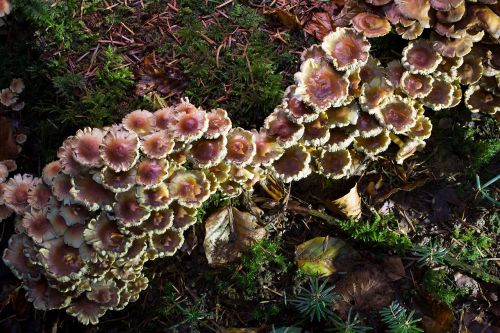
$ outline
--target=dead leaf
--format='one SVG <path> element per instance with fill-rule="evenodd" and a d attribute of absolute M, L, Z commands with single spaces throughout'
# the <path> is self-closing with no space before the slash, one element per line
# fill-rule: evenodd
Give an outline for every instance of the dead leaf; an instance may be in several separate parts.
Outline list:
<path fill-rule="evenodd" d="M 264 14 L 268 14 L 276 16 L 281 23 L 282 24 L 288 28 L 293 30 L 294 29 L 299 29 L 303 26 L 297 16 L 290 12 L 282 9 L 280 8 L 275 8 L 268 10 L 264 11 Z"/>
<path fill-rule="evenodd" d="M 153 93 L 158 94 L 165 98 L 166 98 L 176 95 L 181 95 L 188 83 L 188 81 L 183 72 L 178 68 L 170 66 L 163 66 L 163 67 L 156 63 L 154 53 L 145 57 L 143 65 L 136 72 L 136 85 L 135 94 L 139 96 L 144 96 Z"/>
<path fill-rule="evenodd" d="M 257 223 L 257 218 L 253 215 L 247 212 L 242 212 L 235 208 L 229 207 L 222 207 L 206 219 L 205 224 L 206 233 L 204 243 L 205 255 L 210 265 L 219 265 L 231 262 L 242 255 L 255 241 L 263 239 L 267 234 L 266 230 Z"/>
<path fill-rule="evenodd" d="M 384 258 L 383 263 L 384 269 L 386 274 L 391 281 L 395 281 L 400 280 L 400 279 L 405 277 L 406 275 L 404 266 L 400 257 L 395 256 L 392 256 Z"/>
<path fill-rule="evenodd" d="M 326 236 L 328 237 L 317 237 L 307 241 L 297 246 L 295 252 L 295 260 L 299 268 L 300 268 L 310 274 L 317 274 L 323 276 L 328 276 L 339 271 L 346 271 L 360 259 L 359 253 L 340 239 Z"/>
<path fill-rule="evenodd" d="M 15 132 L 16 132 L 10 119 L 2 116 L 0 119 L 0 161 L 5 160 L 15 159 L 18 155 L 20 151 L 15 139 Z"/>
<path fill-rule="evenodd" d="M 457 287 L 462 288 L 467 288 L 472 296 L 475 297 L 477 296 L 480 290 L 480 287 L 478 282 L 472 278 L 457 271 L 454 275 L 454 279 L 457 286 Z"/>
<path fill-rule="evenodd" d="M 375 204 L 380 204 L 384 202 L 390 197 L 396 193 L 400 191 L 405 191 L 407 192 L 415 190 L 417 188 L 421 187 L 427 183 L 430 179 L 431 178 L 426 177 L 422 178 L 410 183 L 407 183 L 399 187 L 394 187 L 387 191 L 375 200 Z"/>
<path fill-rule="evenodd" d="M 360 218 L 362 213 L 361 208 L 361 199 L 358 192 L 357 183 L 355 183 L 353 187 L 351 187 L 347 193 L 338 198 L 329 200 L 326 202 L 327 206 L 332 212 L 340 215 L 346 218 L 355 219 L 355 220 Z"/>

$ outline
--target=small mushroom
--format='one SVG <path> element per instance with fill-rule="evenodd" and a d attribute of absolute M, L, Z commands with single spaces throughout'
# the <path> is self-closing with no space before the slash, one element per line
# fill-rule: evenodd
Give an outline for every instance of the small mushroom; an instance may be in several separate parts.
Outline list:
<path fill-rule="evenodd" d="M 363 84 L 361 94 L 359 98 L 359 103 L 362 109 L 363 110 L 372 113 L 372 110 L 381 104 L 382 104 L 393 95 L 394 90 L 392 86 L 388 80 L 384 78 L 377 77 L 371 81 Z"/>
<path fill-rule="evenodd" d="M 256 152 L 255 138 L 252 132 L 245 130 L 241 128 L 233 128 L 229 133 L 227 137 L 227 152 L 226 156 L 227 160 L 234 164 L 242 166 L 251 163 L 252 159 Z"/>
<path fill-rule="evenodd" d="M 388 129 L 398 134 L 404 133 L 412 127 L 414 126 L 416 119 L 417 112 L 413 105 L 412 100 L 395 95 L 384 104 L 376 109 L 375 115 L 382 125 L 383 125 Z"/>
<path fill-rule="evenodd" d="M 172 177 L 168 186 L 171 195 L 180 205 L 190 208 L 198 208 L 209 196 L 209 184 L 204 173 L 200 171 L 192 170 L 193 171 L 185 170 L 177 170 Z"/>
<path fill-rule="evenodd" d="M 432 84 L 432 88 L 430 93 L 423 99 L 425 106 L 429 107 L 436 111 L 446 108 L 450 107 L 453 101 L 454 86 L 449 82 L 450 78 L 444 75 L 439 76 L 435 76 Z"/>
<path fill-rule="evenodd" d="M 135 132 L 138 136 L 142 136 L 147 135 L 153 132 L 155 128 L 156 124 L 156 119 L 154 114 L 148 111 L 144 110 L 137 110 L 128 114 L 123 118 L 122 123 L 123 126 L 126 130 Z"/>
<path fill-rule="evenodd" d="M 161 184 L 153 188 L 142 187 L 138 187 L 136 195 L 139 201 L 140 205 L 144 207 L 148 210 L 154 211 L 163 210 L 168 208 L 173 199 L 169 192 L 168 187 L 165 183 L 161 183 Z"/>
<path fill-rule="evenodd" d="M 255 141 L 256 145 L 256 153 L 252 161 L 252 165 L 259 166 L 268 166 L 282 155 L 285 149 L 277 142 L 277 138 L 269 135 L 265 129 L 261 129 L 260 132 L 254 132 Z"/>
<path fill-rule="evenodd" d="M 359 107 L 357 103 L 354 102 L 349 105 L 335 108 L 331 108 L 325 111 L 325 115 L 327 116 L 327 125 L 329 128 L 342 127 L 356 124 L 359 114 Z"/>
<path fill-rule="evenodd" d="M 359 34 L 354 29 L 338 27 L 334 32 L 331 32 L 323 39 L 322 48 L 325 52 L 327 58 L 331 60 L 336 69 L 340 71 L 351 70 L 357 67 L 363 66 L 367 62 L 370 48 L 370 44 L 363 35 Z"/>
<path fill-rule="evenodd" d="M 94 180 L 90 174 L 83 175 L 71 178 L 72 187 L 70 192 L 75 201 L 82 204 L 90 210 L 95 211 L 99 209 L 110 210 L 113 203 L 113 193 L 105 188 Z"/>
<path fill-rule="evenodd" d="M 140 205 L 139 201 L 136 197 L 134 188 L 126 192 L 116 194 L 115 199 L 116 200 L 113 206 L 113 210 L 115 214 L 117 220 L 120 225 L 126 228 L 140 225 L 144 221 L 150 216 L 151 210 L 143 207 Z"/>
<path fill-rule="evenodd" d="M 291 146 L 298 142 L 298 140 L 302 137 L 304 132 L 304 128 L 303 124 L 294 123 L 287 118 L 282 108 L 278 108 L 266 118 L 264 122 L 264 128 L 269 136 L 275 137 L 277 141 L 282 147 L 286 148 Z"/>
<path fill-rule="evenodd" d="M 35 178 L 31 175 L 27 174 L 16 174 L 5 183 L 5 186 L 3 186 L 3 201 L 6 206 L 11 209 L 17 214 L 22 214 L 29 209 L 29 205 L 28 201 L 29 195 L 30 190 L 34 187 L 37 182 L 37 178 Z"/>
<path fill-rule="evenodd" d="M 311 159 L 310 155 L 304 147 L 300 145 L 295 145 L 285 150 L 284 154 L 277 160 L 271 166 L 278 178 L 287 183 L 292 181 L 296 181 L 306 177 L 311 173 L 311 169 L 309 165 Z"/>
<path fill-rule="evenodd" d="M 389 21 L 384 17 L 372 13 L 366 12 L 362 12 L 353 17 L 351 20 L 352 25 L 355 30 L 363 34 L 364 36 L 369 38 L 374 37 L 380 37 L 388 34 L 391 30 L 391 25 Z"/>
<path fill-rule="evenodd" d="M 216 139 L 222 136 L 226 136 L 229 132 L 232 126 L 232 123 L 226 111 L 223 109 L 218 108 L 213 110 L 207 114 L 208 122 L 208 128 L 204 134 L 205 138 L 210 139 Z"/>
<path fill-rule="evenodd" d="M 168 169 L 169 167 L 168 160 L 164 159 L 159 160 L 155 159 L 146 159 L 141 160 L 135 167 L 136 171 L 136 184 L 149 188 L 157 186 L 164 180 L 168 177 Z"/>
<path fill-rule="evenodd" d="M 74 152 L 74 157 L 77 162 L 85 166 L 92 167 L 100 167 L 102 164 L 102 160 L 100 156 L 99 148 L 102 143 L 104 135 L 103 131 L 99 129 L 93 128 L 87 128 L 78 131 L 75 136 L 74 140 L 71 141 L 71 146 Z"/>
<path fill-rule="evenodd" d="M 200 139 L 191 143 L 188 149 L 188 157 L 195 167 L 202 168 L 208 168 L 212 166 L 220 163 L 224 158 L 226 156 L 227 150 L 226 146 L 227 142 L 227 138 L 224 136 L 220 136 L 215 139 Z"/>
<path fill-rule="evenodd" d="M 172 136 L 168 135 L 166 130 L 161 130 L 152 133 L 148 135 L 141 137 L 140 144 L 140 149 L 148 158 L 161 159 L 165 158 L 168 154 L 172 152 L 175 142 Z"/>
<path fill-rule="evenodd" d="M 371 157 L 375 156 L 386 150 L 389 146 L 391 142 L 388 131 L 383 131 L 376 136 L 366 138 L 362 137 L 355 138 L 354 145 L 355 148 L 360 151 Z"/>
<path fill-rule="evenodd" d="M 283 110 L 288 119 L 293 122 L 299 124 L 306 122 L 310 122 L 318 118 L 319 113 L 315 111 L 312 107 L 308 106 L 305 102 L 301 100 L 299 96 L 295 94 L 296 89 L 296 85 L 292 85 L 287 88 L 283 102 Z"/>
<path fill-rule="evenodd" d="M 409 43 L 403 50 L 403 54 L 402 63 L 404 67 L 414 74 L 430 74 L 435 71 L 441 61 L 442 57 L 435 51 L 431 42 L 424 39 L 420 39 Z"/>
<path fill-rule="evenodd" d="M 404 72 L 401 78 L 400 86 L 402 91 L 407 95 L 412 98 L 423 98 L 431 92 L 434 79 L 431 75 L 413 74 L 409 72 Z"/>
<path fill-rule="evenodd" d="M 174 255 L 177 250 L 181 247 L 184 242 L 184 238 L 182 234 L 178 231 L 172 229 L 168 229 L 165 233 L 152 235 L 150 239 L 150 248 L 149 250 L 154 258 L 161 258 Z"/>
<path fill-rule="evenodd" d="M 108 130 L 104 137 L 100 150 L 100 154 L 106 166 L 117 172 L 130 170 L 135 164 L 139 158 L 139 140 L 137 135 L 133 132 L 127 131 L 115 125 L 108 129 Z"/>
<path fill-rule="evenodd" d="M 100 181 L 103 187 L 115 193 L 125 192 L 131 189 L 135 185 L 137 172 L 135 168 L 131 169 L 127 171 L 117 172 L 108 167 L 105 167 L 101 169 L 99 176 Z"/>
<path fill-rule="evenodd" d="M 346 176 L 351 166 L 351 157 L 349 151 L 344 149 L 332 152 L 322 150 L 319 158 L 316 160 L 318 168 L 318 172 L 323 175 L 329 178 L 334 179 L 340 179 Z"/>
<path fill-rule="evenodd" d="M 500 97 L 484 89 L 478 85 L 472 85 L 465 91 L 465 103 L 469 110 L 474 113 L 480 112 L 493 115 L 500 110 Z"/>

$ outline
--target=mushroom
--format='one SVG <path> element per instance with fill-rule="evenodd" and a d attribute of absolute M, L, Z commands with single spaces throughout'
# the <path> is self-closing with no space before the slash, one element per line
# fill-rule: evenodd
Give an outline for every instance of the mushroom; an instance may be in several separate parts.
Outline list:
<path fill-rule="evenodd" d="M 311 173 L 311 169 L 309 165 L 311 158 L 310 154 L 307 151 L 304 146 L 298 145 L 294 145 L 294 146 L 287 148 L 282 156 L 272 164 L 271 168 L 275 173 L 278 178 L 287 183 L 292 181 L 296 181 L 306 177 Z"/>
<path fill-rule="evenodd" d="M 372 113 L 372 110 L 381 104 L 382 104 L 393 95 L 394 90 L 392 86 L 388 80 L 380 77 L 376 77 L 369 82 L 363 84 L 361 94 L 359 98 L 359 103 L 362 109 L 363 110 Z"/>
<path fill-rule="evenodd" d="M 168 177 L 168 171 L 169 165 L 167 159 L 156 160 L 158 159 L 149 159 L 145 158 L 140 161 L 135 167 L 136 171 L 136 184 L 149 188 L 157 186 L 164 180 Z"/>
<path fill-rule="evenodd" d="M 259 166 L 268 166 L 282 155 L 285 149 L 278 143 L 277 138 L 269 135 L 266 130 L 261 128 L 259 133 L 254 130 L 254 134 L 256 147 L 256 153 L 253 158 L 252 165 Z"/>
<path fill-rule="evenodd" d="M 115 193 L 125 192 L 131 189 L 135 185 L 136 181 L 137 172 L 135 168 L 131 169 L 127 171 L 117 172 L 108 167 L 103 167 L 99 174 L 99 180 L 103 187 Z"/>
<path fill-rule="evenodd" d="M 463 57 L 463 62 L 461 66 L 457 69 L 457 74 L 460 84 L 467 85 L 471 85 L 477 83 L 481 78 L 483 74 L 483 68 L 482 59 L 472 55 Z"/>
<path fill-rule="evenodd" d="M 318 172 L 323 175 L 329 178 L 334 179 L 340 179 L 346 176 L 351 166 L 351 157 L 349 151 L 344 149 L 333 152 L 321 150 L 320 156 L 316 161 L 318 168 Z"/>
<path fill-rule="evenodd" d="M 350 127 L 344 127 L 342 128 L 333 128 L 329 130 L 330 134 L 329 139 L 322 148 L 325 150 L 333 152 L 343 149 L 347 148 L 353 141 L 356 134 Z"/>
<path fill-rule="evenodd" d="M 356 124 L 359 114 L 359 107 L 357 103 L 354 102 L 349 105 L 335 108 L 330 108 L 324 112 L 327 117 L 327 126 L 330 128 L 343 127 Z"/>
<path fill-rule="evenodd" d="M 29 209 L 29 205 L 28 200 L 30 191 L 35 185 L 39 181 L 31 175 L 27 174 L 16 174 L 5 183 L 5 186 L 3 186 L 3 201 L 6 206 L 11 209 L 17 214 L 22 214 Z"/>
<path fill-rule="evenodd" d="M 232 123 L 227 113 L 224 109 L 217 108 L 207 113 L 208 123 L 208 127 L 204 135 L 205 138 L 210 139 L 216 139 L 222 136 L 226 136 L 229 132 L 232 126 Z"/>
<path fill-rule="evenodd" d="M 176 203 L 171 206 L 173 213 L 173 228 L 180 231 L 184 231 L 196 223 L 197 219 L 196 217 L 197 211 L 196 209 L 192 208 L 185 207 Z"/>
<path fill-rule="evenodd" d="M 102 213 L 96 218 L 91 220 L 87 225 L 83 233 L 85 242 L 92 246 L 96 252 L 105 257 L 111 256 L 112 258 L 123 256 L 131 245 L 132 241 L 133 240 L 120 231 L 119 227 L 116 221 L 111 220 L 107 214 Z"/>
<path fill-rule="evenodd" d="M 172 229 L 168 229 L 165 233 L 161 234 L 155 234 L 151 236 L 150 241 L 150 246 L 149 250 L 150 254 L 153 258 L 161 258 L 174 255 L 177 250 L 181 247 L 184 242 L 184 238 L 182 234 L 178 231 Z"/>
<path fill-rule="evenodd" d="M 252 132 L 245 130 L 241 128 L 233 128 L 229 133 L 227 137 L 227 145 L 226 143 L 227 152 L 226 156 L 227 160 L 234 164 L 242 166 L 246 165 L 251 163 L 252 159 L 256 152 L 255 138 Z"/>
<path fill-rule="evenodd" d="M 366 138 L 362 137 L 356 137 L 354 143 L 354 147 L 358 150 L 364 153 L 370 157 L 373 157 L 388 149 L 391 142 L 388 131 L 383 131 L 376 136 Z"/>
<path fill-rule="evenodd" d="M 425 106 L 429 107 L 436 111 L 446 108 L 450 107 L 453 101 L 454 88 L 450 81 L 449 77 L 445 75 L 436 75 L 432 84 L 432 88 L 430 93 L 423 99 Z"/>
<path fill-rule="evenodd" d="M 31 212 L 26 212 L 23 217 L 22 221 L 22 225 L 27 235 L 31 237 L 35 242 L 39 244 L 45 241 L 50 240 L 55 238 L 55 233 L 50 222 L 42 212 L 38 211 Z"/>
<path fill-rule="evenodd" d="M 62 168 L 61 164 L 59 160 L 58 160 L 50 162 L 46 165 L 45 166 L 42 171 L 42 179 L 47 185 L 51 186 L 53 183 L 54 178 L 61 172 Z"/>
<path fill-rule="evenodd" d="M 137 135 L 142 136 L 150 134 L 155 128 L 156 124 L 156 120 L 155 115 L 148 111 L 144 110 L 135 110 L 124 117 L 122 121 L 122 125 L 126 130 L 135 132 Z"/>
<path fill-rule="evenodd" d="M 160 209 L 152 212 L 150 216 L 141 226 L 147 233 L 160 234 L 164 233 L 167 229 L 171 228 L 174 220 L 174 209 Z M 180 205 L 174 204 L 178 207 Z"/>
<path fill-rule="evenodd" d="M 310 122 L 318 118 L 319 113 L 313 108 L 309 106 L 297 95 L 295 93 L 297 87 L 294 85 L 292 85 L 287 88 L 285 92 L 285 96 L 283 100 L 283 107 L 282 109 L 289 120 L 295 123 L 300 124 L 306 122 Z"/>
<path fill-rule="evenodd" d="M 278 143 L 284 148 L 289 147 L 297 143 L 299 139 L 303 136 L 304 130 L 303 124 L 294 123 L 287 118 L 282 108 L 278 108 L 266 118 L 264 122 L 264 128 L 269 136 L 275 137 Z"/>
<path fill-rule="evenodd" d="M 340 71 L 351 70 L 357 67 L 363 66 L 367 62 L 370 48 L 370 44 L 363 35 L 357 33 L 354 29 L 339 27 L 334 31 L 329 33 L 323 40 L 321 46 L 325 53 L 327 58 L 331 60 L 336 69 Z"/>
<path fill-rule="evenodd" d="M 195 167 L 202 168 L 209 168 L 220 163 L 224 158 L 226 156 L 227 150 L 226 146 L 227 142 L 227 138 L 222 135 L 215 139 L 200 139 L 190 144 L 188 151 L 188 157 Z"/>
<path fill-rule="evenodd" d="M 329 137 L 329 127 L 327 123 L 328 119 L 326 114 L 322 113 L 322 115 L 317 119 L 311 122 L 304 125 L 304 133 L 301 139 L 302 143 L 307 146 L 317 147 L 323 145 L 328 141 Z"/>
<path fill-rule="evenodd" d="M 126 228 L 140 225 L 144 221 L 150 216 L 151 210 L 140 205 L 139 201 L 136 197 L 134 189 L 132 189 L 127 192 L 124 192 L 116 194 L 115 199 L 116 200 L 113 206 L 113 210 L 117 219 L 118 224 Z"/>
<path fill-rule="evenodd" d="M 324 59 L 317 61 L 313 59 L 309 59 L 301 64 L 300 72 L 295 74 L 295 79 L 297 83 L 297 87 L 295 93 L 299 96 L 301 100 L 310 105 L 318 111 L 324 111 L 330 107 L 335 107 L 343 105 L 348 96 L 349 81 L 345 73 L 335 70 L 329 62 Z"/>
<path fill-rule="evenodd" d="M 109 128 L 103 139 L 103 142 L 100 149 L 100 155 L 104 162 L 104 164 L 114 171 L 118 172 L 130 170 L 135 164 L 139 158 L 139 140 L 137 135 L 133 132 L 127 131 L 116 125 Z"/>
<path fill-rule="evenodd" d="M 90 174 L 83 175 L 71 178 L 72 187 L 70 192 L 75 201 L 81 203 L 91 211 L 95 211 L 99 209 L 110 210 L 113 203 L 113 193 L 105 188 L 94 180 Z"/>
<path fill-rule="evenodd" d="M 167 184 L 163 183 L 153 188 L 139 187 L 138 186 L 136 195 L 139 201 L 140 205 L 148 210 L 156 211 L 165 209 L 169 206 L 173 199 L 169 192 Z"/>
<path fill-rule="evenodd" d="M 429 0 L 411 0 L 413 1 L 405 0 L 394 0 L 394 2 L 398 8 L 401 13 L 407 18 L 416 20 L 425 28 L 430 28 L 430 14 L 429 16 L 430 5 Z"/>
<path fill-rule="evenodd" d="M 387 102 L 375 109 L 374 114 L 383 126 L 392 131 L 398 134 L 404 133 L 414 125 L 416 121 L 416 110 L 411 99 L 401 97 L 397 95 L 392 96 Z"/>
<path fill-rule="evenodd" d="M 198 208 L 209 196 L 209 184 L 204 173 L 196 170 L 177 170 L 173 175 L 168 185 L 168 188 L 172 197 L 181 205 L 190 208 Z"/>
<path fill-rule="evenodd" d="M 79 163 L 85 166 L 92 167 L 100 167 L 102 164 L 102 160 L 100 156 L 99 148 L 102 143 L 104 135 L 103 131 L 99 129 L 93 128 L 85 128 L 82 130 L 78 130 L 74 138 L 71 142 L 71 147 L 74 152 L 74 159 Z"/>
<path fill-rule="evenodd" d="M 409 72 L 404 72 L 401 78 L 400 85 L 402 91 L 407 95 L 412 98 L 423 98 L 431 92 L 434 79 L 431 75 L 413 74 Z"/>
<path fill-rule="evenodd" d="M 95 325 L 99 322 L 99 318 L 103 316 L 106 313 L 107 309 L 106 307 L 96 302 L 89 300 L 84 294 L 73 300 L 69 306 L 66 310 L 68 314 L 78 319 L 78 321 L 84 325 L 90 324 Z"/>
<path fill-rule="evenodd" d="M 435 51 L 431 42 L 424 39 L 420 39 L 409 43 L 403 50 L 402 55 L 403 55 L 402 62 L 403 66 L 407 69 L 414 74 L 429 74 L 435 71 L 441 61 L 442 57 Z"/>
<path fill-rule="evenodd" d="M 187 101 L 184 101 L 175 108 L 175 123 L 170 125 L 170 129 L 177 140 L 189 142 L 201 138 L 206 130 L 208 129 L 209 123 L 207 115 L 205 111 L 197 108 Z"/>
<path fill-rule="evenodd" d="M 50 277 L 62 282 L 67 282 L 73 280 L 77 280 L 82 276 L 85 271 L 85 266 L 79 253 L 78 249 L 72 247 L 65 244 L 63 238 L 57 238 L 43 243 L 43 247 L 39 250 L 40 260 Z"/>
<path fill-rule="evenodd" d="M 486 90 L 478 85 L 472 85 L 468 87 L 465 93 L 465 103 L 469 110 L 474 113 L 480 112 L 493 115 L 500 110 L 500 97 Z"/>
<path fill-rule="evenodd" d="M 362 137 L 372 137 L 377 135 L 381 133 L 383 129 L 380 125 L 376 118 L 368 113 L 363 111 L 359 113 L 359 115 L 355 127 L 356 133 Z"/>
<path fill-rule="evenodd" d="M 355 30 L 363 34 L 364 36 L 369 38 L 374 37 L 380 37 L 388 34 L 391 30 L 391 25 L 389 21 L 384 17 L 372 13 L 366 12 L 362 12 L 353 17 L 351 20 L 352 25 Z"/>
<path fill-rule="evenodd" d="M 405 69 L 399 60 L 393 60 L 387 64 L 385 72 L 386 77 L 393 86 L 394 88 L 398 88 L 400 84 L 400 81 L 402 76 L 405 71 Z"/>
<path fill-rule="evenodd" d="M 156 159 L 161 159 L 165 158 L 168 154 L 172 152 L 175 142 L 172 136 L 170 136 L 167 131 L 161 130 L 152 133 L 148 135 L 141 137 L 140 142 L 140 148 L 143 153 L 149 158 Z"/>

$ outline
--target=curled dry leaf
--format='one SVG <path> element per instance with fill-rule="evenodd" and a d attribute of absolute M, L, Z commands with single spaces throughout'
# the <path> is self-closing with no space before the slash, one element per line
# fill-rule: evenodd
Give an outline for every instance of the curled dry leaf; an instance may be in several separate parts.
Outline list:
<path fill-rule="evenodd" d="M 343 195 L 328 199 L 326 203 L 329 210 L 346 218 L 355 219 L 359 219 L 361 216 L 361 199 L 358 192 L 357 183 L 356 183 L 351 188 L 349 185 Z"/>
<path fill-rule="evenodd" d="M 331 275 L 336 272 L 349 270 L 360 258 L 358 252 L 356 251 L 340 239 L 326 236 L 328 237 L 317 237 L 298 245 L 295 251 L 295 260 L 298 266 L 308 274 L 327 276 Z"/>
<path fill-rule="evenodd" d="M 275 9 L 266 10 L 263 14 L 268 14 L 276 16 L 280 22 L 282 24 L 288 28 L 293 30 L 294 29 L 299 29 L 303 26 L 302 25 L 298 17 L 292 13 L 283 9 L 279 8 L 273 8 Z"/>
<path fill-rule="evenodd" d="M 234 261 L 237 258 L 241 256 L 243 252 L 249 248 L 255 241 L 263 239 L 267 234 L 266 230 L 257 223 L 257 218 L 253 215 L 247 212 L 242 212 L 235 208 L 229 207 L 222 207 L 207 218 L 205 225 L 206 233 L 204 243 L 205 255 L 210 265 L 219 265 Z"/>

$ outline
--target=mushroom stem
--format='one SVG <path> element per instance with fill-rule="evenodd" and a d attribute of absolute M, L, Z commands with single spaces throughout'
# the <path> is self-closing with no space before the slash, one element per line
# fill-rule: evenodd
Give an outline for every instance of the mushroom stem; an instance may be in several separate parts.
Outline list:
<path fill-rule="evenodd" d="M 391 141 L 398 145 L 401 148 L 403 148 L 404 144 L 404 142 L 395 134 L 391 132 L 389 134 Z"/>

